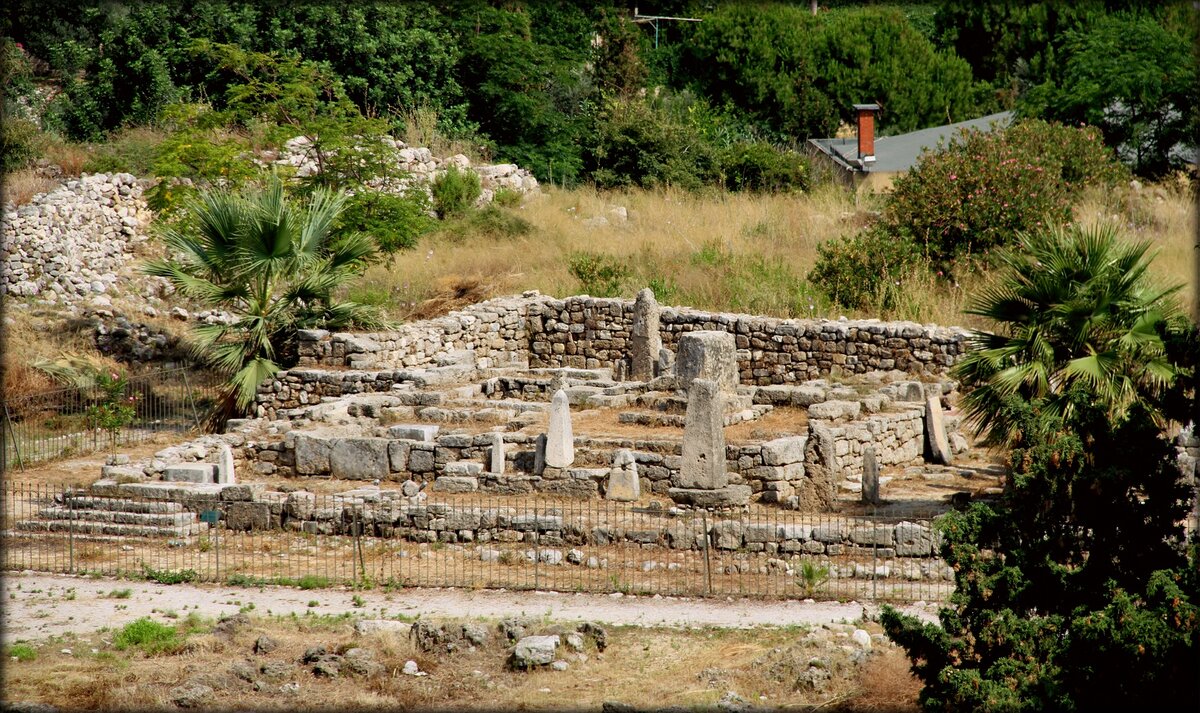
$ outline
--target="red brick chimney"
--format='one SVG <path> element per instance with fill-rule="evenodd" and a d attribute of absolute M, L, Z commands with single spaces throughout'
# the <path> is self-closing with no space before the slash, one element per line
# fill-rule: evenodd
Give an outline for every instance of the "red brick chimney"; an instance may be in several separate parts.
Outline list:
<path fill-rule="evenodd" d="M 858 159 L 863 164 L 875 162 L 874 137 L 875 132 L 874 121 L 875 113 L 879 111 L 879 104 L 858 104 L 852 105 L 856 111 L 857 123 L 857 137 Z"/>

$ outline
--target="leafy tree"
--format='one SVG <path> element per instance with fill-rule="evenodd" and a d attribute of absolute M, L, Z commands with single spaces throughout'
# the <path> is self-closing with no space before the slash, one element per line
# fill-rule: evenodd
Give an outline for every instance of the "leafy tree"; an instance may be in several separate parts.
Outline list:
<path fill-rule="evenodd" d="M 196 326 L 195 336 L 200 354 L 230 376 L 221 417 L 250 408 L 259 384 L 295 360 L 295 332 L 300 328 L 376 327 L 380 322 L 373 310 L 353 302 L 336 300 L 335 292 L 358 274 L 375 255 L 375 248 L 368 236 L 333 232 L 346 196 L 319 188 L 302 204 L 288 197 L 276 176 L 262 189 L 239 195 L 216 187 L 203 192 L 191 205 L 183 220 L 162 229 L 162 240 L 179 257 L 148 261 L 144 267 L 146 274 L 167 278 L 181 294 L 212 308 L 229 311 L 236 317 L 234 323 Z"/>
<path fill-rule="evenodd" d="M 1150 243 L 1122 244 L 1114 227 L 1089 228 L 1050 229 L 1022 236 L 1022 249 L 1003 252 L 1004 279 L 984 288 L 968 313 L 988 318 L 1003 328 L 998 333 L 976 332 L 972 339 L 972 349 L 952 370 L 969 390 L 964 399 L 968 418 L 976 422 L 994 441 L 1007 442 L 1016 434 L 1017 423 L 1009 421 L 1011 396 L 1026 402 L 1037 401 L 1044 412 L 1070 418 L 1073 405 L 1071 385 L 1083 384 L 1099 408 L 1118 421 L 1136 403 L 1154 415 L 1157 403 L 1181 371 L 1168 360 L 1163 336 L 1173 311 L 1169 298 L 1179 288 L 1155 289 L 1148 281 Z"/>
<path fill-rule="evenodd" d="M 1100 128 L 1107 142 L 1139 175 L 1158 176 L 1183 164 L 1183 159 L 1171 151 L 1178 144 L 1195 145 L 1195 100 L 1197 76 L 1191 44 L 1186 36 L 1168 30 L 1157 18 L 1144 14 L 1123 14 L 1100 17 L 1085 28 L 1066 32 L 1061 55 L 1063 67 L 1060 78 L 1051 79 L 1030 90 L 1020 103 L 1022 113 L 1073 123 L 1083 122 Z"/>
<path fill-rule="evenodd" d="M 976 311 L 996 318 L 1005 334 L 980 336 L 983 353 L 972 354 L 956 372 L 972 390 L 968 403 L 988 403 L 986 428 L 1010 445 L 1008 486 L 998 506 L 977 503 L 963 513 L 949 513 L 940 524 L 942 556 L 955 573 L 956 590 L 934 626 L 885 607 L 881 622 L 890 637 L 906 649 L 924 686 L 919 699 L 926 710 L 1122 710 L 1141 707 L 1157 709 L 1196 697 L 1195 671 L 1200 664 L 1200 556 L 1194 543 L 1189 554 L 1181 524 L 1189 506 L 1189 490 L 1158 420 L 1180 413 L 1161 411 L 1164 390 L 1177 385 L 1184 366 L 1162 358 L 1164 335 L 1188 333 L 1194 345 L 1195 328 L 1154 316 L 1170 312 L 1145 281 L 1145 246 L 1121 247 L 1108 231 L 1075 231 L 1031 237 L 1027 256 L 1012 256 L 1000 286 L 982 295 Z M 1136 362 L 1139 354 L 1157 363 L 1148 368 Z"/>

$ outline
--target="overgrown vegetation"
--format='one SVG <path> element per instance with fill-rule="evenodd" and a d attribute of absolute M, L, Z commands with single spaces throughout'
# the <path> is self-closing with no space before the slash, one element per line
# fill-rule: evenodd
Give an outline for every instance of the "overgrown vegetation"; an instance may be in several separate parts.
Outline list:
<path fill-rule="evenodd" d="M 990 438 L 1011 448 L 1006 492 L 999 506 L 977 504 L 944 520 L 942 556 L 955 571 L 956 590 L 935 627 L 886 608 L 882 620 L 890 637 L 907 649 L 924 687 L 919 700 L 927 710 L 1102 710 L 1140 705 L 1160 708 L 1195 695 L 1193 671 L 1200 662 L 1200 561 L 1196 540 L 1188 544 L 1181 524 L 1190 506 L 1189 490 L 1167 437 L 1168 423 L 1195 418 L 1196 326 L 1170 318 L 1170 307 L 1145 279 L 1145 246 L 1121 247 L 1110 232 L 1050 231 L 1031 237 L 1025 252 L 1006 258 L 1007 269 L 997 287 L 980 295 L 973 310 L 996 320 L 997 333 L 977 336 L 974 352 L 953 371 L 968 390 L 969 412 Z"/>
<path fill-rule="evenodd" d="M 138 649 L 148 656 L 176 653 L 182 646 L 184 642 L 176 627 L 159 623 L 147 617 L 142 617 L 119 629 L 113 638 L 113 645 L 117 650 Z"/>

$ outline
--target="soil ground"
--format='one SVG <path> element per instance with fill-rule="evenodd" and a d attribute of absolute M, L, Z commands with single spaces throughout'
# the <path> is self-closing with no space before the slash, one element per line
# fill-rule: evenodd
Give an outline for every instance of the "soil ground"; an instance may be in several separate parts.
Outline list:
<path fill-rule="evenodd" d="M 7 654 L 24 641 L 24 661 L 8 660 L 3 687 L 7 701 L 40 702 L 73 709 L 175 708 L 173 691 L 180 685 L 201 683 L 214 691 L 199 707 L 308 710 L 397 709 L 599 710 L 604 701 L 620 701 L 641 707 L 670 706 L 710 709 L 730 690 L 752 705 L 773 709 L 914 710 L 918 687 L 901 652 L 882 637 L 875 637 L 869 655 L 856 665 L 850 634 L 857 626 L 878 635 L 879 626 L 863 618 L 862 605 L 747 601 L 700 601 L 687 599 L 421 589 L 393 592 L 179 585 L 16 573 L 6 576 L 4 595 Z M 495 621 L 510 616 L 534 617 L 538 631 L 567 632 L 585 620 L 608 628 L 608 647 L 602 653 L 590 642 L 583 655 L 563 653 L 567 671 L 514 672 L 505 665 L 508 645 L 497 639 Z M 457 653 L 421 650 L 405 632 L 357 634 L 352 622 L 358 617 L 483 623 L 493 632 L 489 644 Z M 334 652 L 356 647 L 371 649 L 384 672 L 370 677 L 321 678 L 299 663 L 305 649 L 319 644 Z M 114 646 L 116 630 L 141 617 L 195 631 L 173 649 L 153 655 Z M 272 661 L 284 670 L 284 677 L 254 685 L 230 673 L 236 663 L 259 665 Z M 816 658 L 832 679 L 818 689 L 802 684 L 802 675 Z M 271 654 L 254 654 L 254 642 L 264 633 L 280 645 Z M 244 624 L 212 627 L 216 617 L 246 613 Z M 430 675 L 412 678 L 399 672 L 410 659 Z M 929 621 L 933 612 L 923 608 L 910 610 Z"/>

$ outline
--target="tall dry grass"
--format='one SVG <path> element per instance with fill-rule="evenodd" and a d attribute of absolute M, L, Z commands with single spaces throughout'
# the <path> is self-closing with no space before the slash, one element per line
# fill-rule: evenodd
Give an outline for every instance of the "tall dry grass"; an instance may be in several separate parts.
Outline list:
<path fill-rule="evenodd" d="M 852 311 L 830 304 L 805 278 L 817 260 L 819 244 L 856 232 L 883 206 L 880 196 L 859 196 L 837 187 L 827 186 L 800 196 L 640 191 L 598 192 L 592 189 L 546 190 L 512 210 L 533 227 L 525 234 L 508 238 L 476 234 L 469 229 L 443 230 L 424 239 L 418 247 L 368 271 L 358 287 L 377 296 L 393 318 L 425 316 L 464 305 L 454 294 L 481 297 L 535 289 L 558 297 L 581 293 L 585 287 L 569 270 L 572 258 L 586 252 L 609 257 L 625 271 L 618 294 L 631 298 L 639 288 L 651 285 L 663 304 L 787 317 L 909 319 L 924 323 L 987 327 L 981 320 L 963 313 L 974 294 L 997 275 L 981 270 L 961 277 L 957 284 L 929 274 L 913 274 L 901 303 L 889 311 Z M 1101 219 L 1122 221 L 1131 238 L 1149 238 L 1160 251 L 1151 269 L 1158 280 L 1187 284 L 1180 299 L 1196 299 L 1193 271 L 1195 204 L 1188 186 L 1162 185 L 1135 191 L 1126 187 L 1106 192 L 1094 191 L 1082 196 L 1075 213 L 1079 222 Z M 623 207 L 629 217 L 623 221 L 613 211 Z"/>
<path fill-rule="evenodd" d="M 36 195 L 49 192 L 60 184 L 57 180 L 43 176 L 33 169 L 29 168 L 11 172 L 4 177 L 2 202 L 16 207 L 30 203 Z"/>

